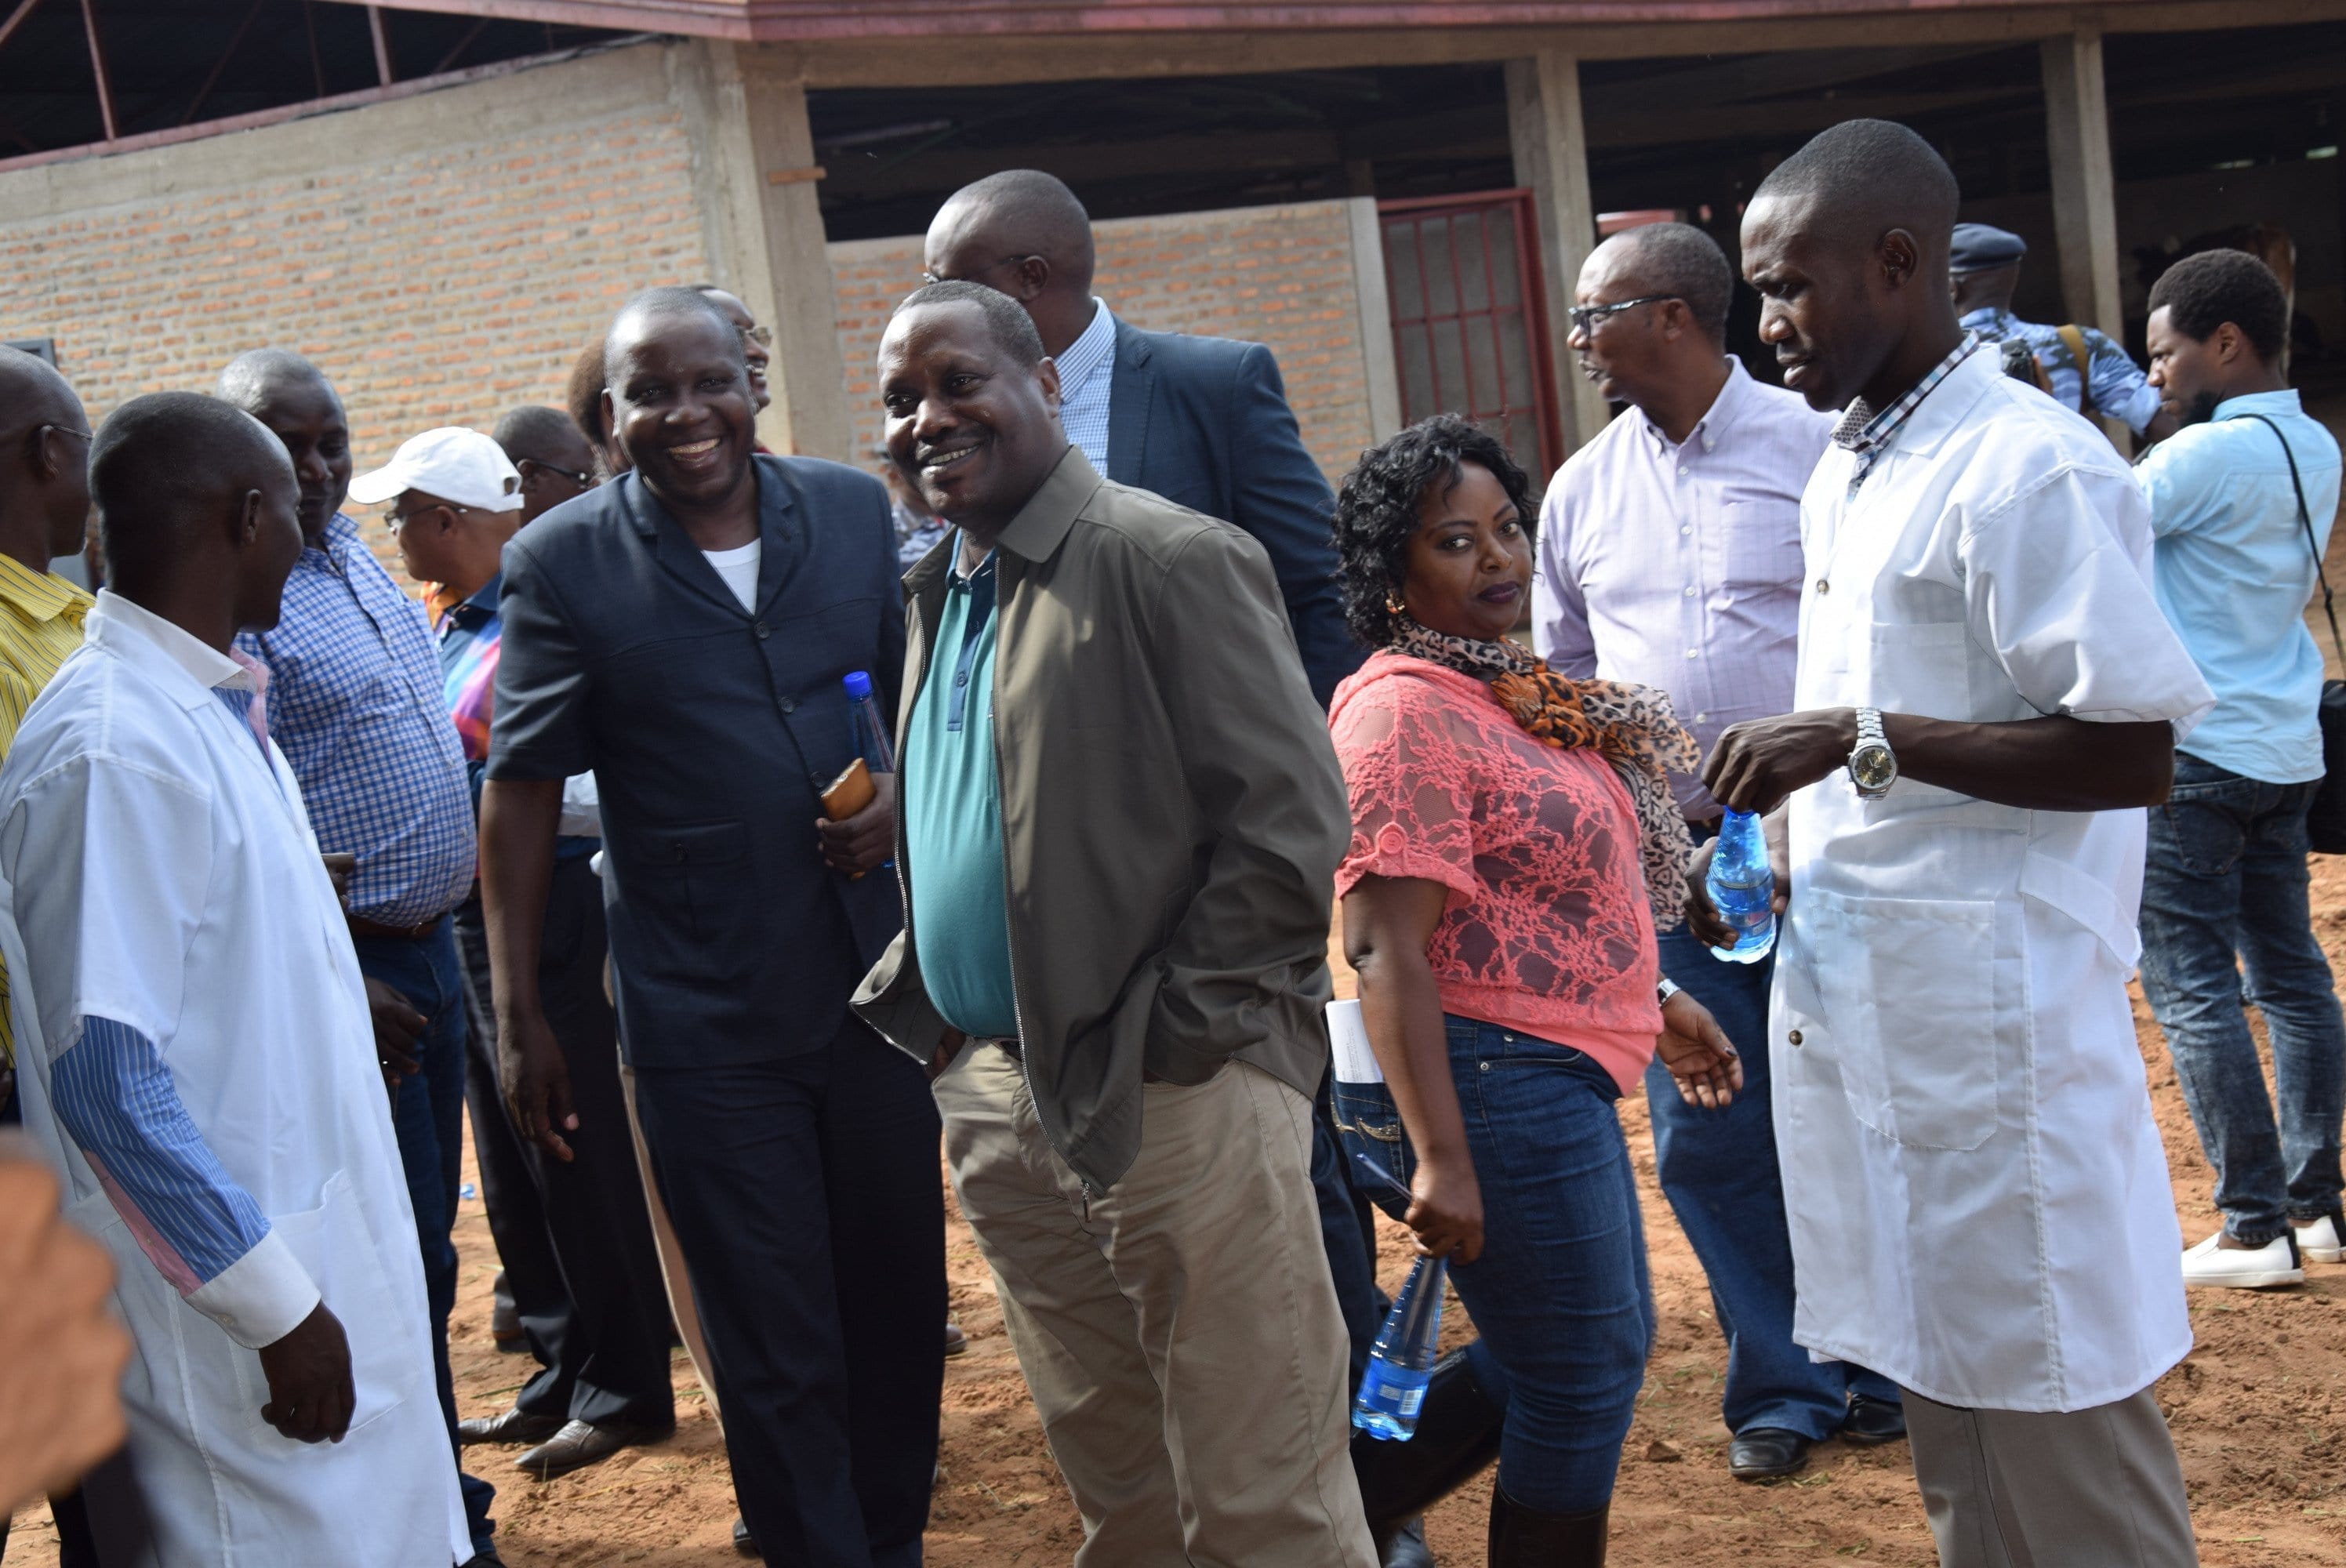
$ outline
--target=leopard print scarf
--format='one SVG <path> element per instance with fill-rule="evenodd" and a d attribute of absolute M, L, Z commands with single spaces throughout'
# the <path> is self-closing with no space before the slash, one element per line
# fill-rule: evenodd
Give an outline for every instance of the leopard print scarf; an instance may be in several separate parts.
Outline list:
<path fill-rule="evenodd" d="M 1528 650 L 1509 640 L 1483 641 L 1434 632 L 1403 614 L 1394 617 L 1392 651 L 1435 663 L 1488 683 L 1494 697 L 1527 733 L 1553 748 L 1591 748 L 1613 765 L 1630 793 L 1638 823 L 1642 863 L 1657 931 L 1675 929 L 1683 920 L 1685 873 L 1692 853 L 1691 837 L 1668 780 L 1668 769 L 1692 773 L 1700 760 L 1696 740 L 1678 722 L 1667 694 L 1654 687 L 1622 682 L 1571 679 L 1556 674 Z"/>

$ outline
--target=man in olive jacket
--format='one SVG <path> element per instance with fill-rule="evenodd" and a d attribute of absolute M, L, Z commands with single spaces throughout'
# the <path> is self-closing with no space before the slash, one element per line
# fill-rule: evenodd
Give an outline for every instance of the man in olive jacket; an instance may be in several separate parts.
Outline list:
<path fill-rule="evenodd" d="M 1326 948 L 1332 874 L 1349 832 L 1344 788 L 1262 547 L 1235 528 L 1100 478 L 1058 423 L 1056 373 L 1025 311 L 982 286 L 953 281 L 920 290 L 897 309 L 879 353 L 890 455 L 957 530 L 909 575 L 908 657 L 900 719 L 899 860 L 909 923 L 856 997 L 865 1020 L 933 1070 L 959 1202 L 995 1275 L 1009 1334 L 1087 1530 L 1080 1568 L 1151 1568 L 1198 1562 L 1376 1568 L 1346 1450 L 1347 1350 L 1309 1185 L 1312 1094 L 1325 1069 Z"/>

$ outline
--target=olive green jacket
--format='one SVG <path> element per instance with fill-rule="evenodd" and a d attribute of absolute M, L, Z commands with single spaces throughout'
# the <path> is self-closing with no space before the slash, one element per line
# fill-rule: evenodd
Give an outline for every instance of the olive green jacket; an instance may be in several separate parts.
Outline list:
<path fill-rule="evenodd" d="M 1112 1186 L 1131 1165 L 1142 1141 L 1143 1070 L 1178 1084 L 1201 1084 L 1236 1056 L 1314 1095 L 1328 1061 L 1322 1011 L 1331 993 L 1326 959 L 1333 873 L 1350 836 L 1346 789 L 1263 548 L 1243 532 L 1140 491 L 1104 481 L 1073 445 L 999 539 L 993 701 L 1013 982 L 1025 1074 L 1044 1133 L 1073 1170 L 1096 1190 Z M 900 816 L 896 849 L 909 923 L 857 992 L 856 1011 L 892 1043 L 927 1064 L 946 1027 L 922 987 L 909 918 L 921 866 L 909 860 Z M 908 574 L 907 664 L 898 720 L 899 747 L 923 682 L 954 543 L 950 537 Z"/>

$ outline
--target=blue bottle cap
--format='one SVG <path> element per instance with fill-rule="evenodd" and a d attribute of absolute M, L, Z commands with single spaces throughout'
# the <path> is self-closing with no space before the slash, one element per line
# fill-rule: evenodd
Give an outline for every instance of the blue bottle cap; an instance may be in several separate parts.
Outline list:
<path fill-rule="evenodd" d="M 843 684 L 851 701 L 860 702 L 869 698 L 872 692 L 872 684 L 870 675 L 864 671 L 860 670 L 848 673 L 843 678 Z"/>

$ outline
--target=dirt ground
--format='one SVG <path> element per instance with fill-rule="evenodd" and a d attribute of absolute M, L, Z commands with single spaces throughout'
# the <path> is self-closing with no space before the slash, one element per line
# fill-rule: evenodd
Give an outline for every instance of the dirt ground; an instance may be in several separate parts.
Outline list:
<path fill-rule="evenodd" d="M 1822 1443 L 1804 1475 L 1769 1487 L 1735 1483 L 1725 1471 L 1726 1430 L 1717 1416 L 1725 1360 L 1699 1267 L 1657 1188 L 1645 1101 L 1624 1099 L 1620 1114 L 1641 1180 L 1659 1329 L 1614 1502 L 1611 1561 L 1627 1568 L 1744 1568 L 1852 1563 L 1924 1568 L 1936 1562 L 1902 1444 L 1868 1451 Z M 2158 1388 L 2182 1456 L 2202 1558 L 2210 1568 L 2346 1567 L 2346 1266 L 2315 1266 L 2303 1288 L 2276 1292 L 2194 1292 L 2189 1305 L 2197 1348 Z M 1048 1454 L 1004 1331 L 990 1278 L 956 1214 L 947 1234 L 952 1308 L 972 1345 L 946 1368 L 941 1461 L 925 1555 L 931 1568 L 1016 1568 L 1068 1563 L 1081 1529 Z M 533 1483 L 510 1468 L 511 1450 L 468 1450 L 468 1467 L 496 1483 L 500 1551 L 513 1568 L 714 1568 L 740 1562 L 729 1547 L 734 1505 L 720 1438 L 682 1352 L 675 1356 L 679 1422 L 673 1438 L 546 1484 Z M 480 1204 L 463 1204 L 456 1233 L 462 1273 L 451 1346 L 463 1414 L 502 1410 L 521 1380 L 521 1360 L 495 1352 L 487 1329 L 495 1256 Z M 2213 1230 L 2212 1175 L 2192 1132 L 2160 1035 L 2137 995 L 2137 1032 L 2187 1241 Z M 1428 1514 L 1429 1542 L 1448 1568 L 1479 1566 L 1490 1491 L 1486 1476 Z M 2313 920 L 2336 972 L 2346 975 L 2346 859 L 2314 860 Z M 8 1568 L 52 1568 L 56 1543 L 45 1502 L 20 1512 L 4 1560 Z M 1381 1219 L 1382 1272 L 1390 1289 L 1408 1266 L 1403 1231 Z M 2346 437 L 2346 391 L 2308 400 L 2332 430 Z M 2331 584 L 2346 584 L 2346 528 L 2336 530 L 2327 554 Z M 1445 1342 L 1472 1333 L 1454 1296 L 1445 1317 Z M 2308 614 L 2334 676 L 2342 674 L 2316 611 Z"/>
<path fill-rule="evenodd" d="M 1770 1487 L 1739 1484 L 1727 1476 L 1718 1401 L 1725 1361 L 1699 1268 L 1656 1187 L 1645 1102 L 1624 1100 L 1623 1121 L 1642 1181 L 1660 1333 L 1625 1455 L 1614 1514 L 1613 1562 L 1693 1568 L 1854 1562 L 1921 1568 L 1935 1562 L 1902 1445 L 1865 1451 L 1823 1443 L 1805 1475 Z M 2301 1289 L 2193 1294 L 2197 1349 L 2160 1387 L 2182 1454 L 2204 1561 L 2214 1568 L 2270 1564 L 2346 1565 L 2346 1266 L 2314 1267 Z M 926 1548 L 932 1568 L 1005 1568 L 1067 1563 L 1081 1531 L 1046 1450 L 1003 1329 L 990 1278 L 956 1216 L 947 1235 L 953 1308 L 972 1346 L 946 1368 L 942 1465 Z M 653 1568 L 715 1568 L 738 1562 L 729 1540 L 735 1512 L 720 1440 L 682 1352 L 677 1353 L 679 1423 L 674 1438 L 547 1484 L 532 1483 L 509 1468 L 510 1450 L 468 1450 L 468 1466 L 497 1484 L 500 1550 L 514 1568 L 634 1564 Z M 501 1410 L 521 1380 L 520 1359 L 495 1352 L 487 1329 L 495 1258 L 480 1205 L 467 1201 L 456 1228 L 463 1284 L 451 1339 L 462 1410 L 470 1415 Z M 2137 1024 L 2187 1237 L 2212 1229 L 2208 1169 L 2192 1134 L 2157 1032 L 2137 1000 Z M 1473 1484 L 1429 1515 L 1429 1536 L 1439 1560 L 1456 1568 L 1480 1564 L 1488 1479 Z M 2316 921 L 2335 965 L 2346 964 L 2346 862 L 2316 860 Z M 21 1512 L 5 1563 L 43 1568 L 56 1561 L 46 1504 Z M 1407 1266 L 1402 1232 L 1387 1224 L 1381 1251 L 1389 1288 Z M 1454 1297 L 1444 1339 L 1472 1332 Z"/>

